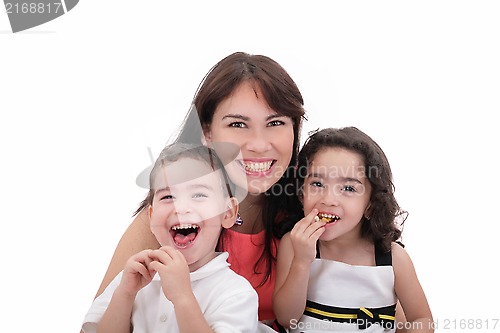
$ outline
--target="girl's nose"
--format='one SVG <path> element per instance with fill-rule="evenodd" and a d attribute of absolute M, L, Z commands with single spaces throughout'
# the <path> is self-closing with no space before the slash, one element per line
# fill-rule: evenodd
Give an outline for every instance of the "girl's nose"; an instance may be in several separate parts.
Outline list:
<path fill-rule="evenodd" d="M 334 186 L 326 189 L 322 198 L 323 204 L 327 205 L 328 206 L 338 206 L 340 202 L 339 200 L 341 192 L 340 188 L 336 188 L 336 186 Z"/>

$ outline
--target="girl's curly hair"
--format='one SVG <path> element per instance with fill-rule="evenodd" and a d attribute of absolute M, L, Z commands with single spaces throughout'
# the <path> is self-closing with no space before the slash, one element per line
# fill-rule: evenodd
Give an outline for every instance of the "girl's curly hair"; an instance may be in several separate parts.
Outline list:
<path fill-rule="evenodd" d="M 364 159 L 366 176 L 371 184 L 372 190 L 370 199 L 371 205 L 369 219 L 363 216 L 361 233 L 363 237 L 371 237 L 375 244 L 379 245 L 383 251 L 389 251 L 392 241 L 398 241 L 402 234 L 401 226 L 408 213 L 401 210 L 394 195 L 395 188 L 393 182 L 391 169 L 386 155 L 377 143 L 369 136 L 355 127 L 345 127 L 343 128 L 328 128 L 313 132 L 306 141 L 299 154 L 299 161 L 297 173 L 297 194 L 301 191 L 304 184 L 304 179 L 307 174 L 306 170 L 318 152 L 326 148 L 343 148 L 361 155 Z M 404 220 L 398 224 L 397 219 L 402 216 Z"/>

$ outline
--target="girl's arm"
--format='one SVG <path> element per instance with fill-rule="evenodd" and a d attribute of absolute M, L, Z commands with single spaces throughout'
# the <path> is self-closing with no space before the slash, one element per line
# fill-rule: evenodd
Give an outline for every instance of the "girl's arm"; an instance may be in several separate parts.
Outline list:
<path fill-rule="evenodd" d="M 123 235 L 116 248 L 110 263 L 100 286 L 95 297 L 99 296 L 109 284 L 123 269 L 127 260 L 134 254 L 146 249 L 156 249 L 160 246 L 155 237 L 150 231 L 149 218 L 146 210 L 142 210 L 135 218 Z"/>
<path fill-rule="evenodd" d="M 405 314 L 407 322 L 406 327 L 411 327 L 405 332 L 434 332 L 432 314 L 424 292 L 419 281 L 413 264 L 405 249 L 394 243 L 392 247 L 393 264 L 395 279 L 395 288 L 396 294 Z"/>
<path fill-rule="evenodd" d="M 291 232 L 285 235 L 280 242 L 277 259 L 277 271 L 274 294 L 273 295 L 273 309 L 277 317 L 278 322 L 285 327 L 289 327 L 292 319 L 299 320 L 301 317 L 305 308 L 311 264 L 314 260 L 316 252 L 316 244 L 320 236 L 324 231 L 324 222 L 315 221 L 314 218 L 318 212 L 314 209 L 305 217 L 295 225 Z"/>
<path fill-rule="evenodd" d="M 279 246 L 277 258 L 277 268 L 275 286 L 273 297 L 273 309 L 279 323 L 287 329 L 290 325 L 292 319 L 299 320 L 303 313 L 305 308 L 309 275 L 311 263 L 294 260 L 293 249 L 289 233 L 282 237 Z"/>

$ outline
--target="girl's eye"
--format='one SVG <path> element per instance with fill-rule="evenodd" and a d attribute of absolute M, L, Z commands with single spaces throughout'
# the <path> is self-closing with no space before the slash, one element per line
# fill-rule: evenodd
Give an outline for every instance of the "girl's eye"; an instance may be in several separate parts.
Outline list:
<path fill-rule="evenodd" d="M 193 195 L 193 198 L 199 199 L 200 198 L 208 198 L 208 195 L 207 195 L 203 193 L 197 193 Z"/>
<path fill-rule="evenodd" d="M 161 196 L 160 200 L 172 200 L 173 198 L 173 196 L 171 195 L 166 195 L 162 197 Z"/>
<path fill-rule="evenodd" d="M 324 187 L 322 183 L 319 181 L 312 181 L 310 184 L 311 186 L 316 187 Z"/>
<path fill-rule="evenodd" d="M 247 127 L 245 123 L 243 122 L 233 122 L 229 124 L 229 127 L 241 128 L 245 128 Z"/>
<path fill-rule="evenodd" d="M 286 124 L 285 123 L 285 122 L 281 120 L 275 120 L 270 122 L 269 122 L 267 126 L 270 127 L 278 126 Z"/>
<path fill-rule="evenodd" d="M 342 191 L 347 192 L 356 192 L 356 188 L 354 186 L 348 185 L 346 185 L 342 187 Z"/>

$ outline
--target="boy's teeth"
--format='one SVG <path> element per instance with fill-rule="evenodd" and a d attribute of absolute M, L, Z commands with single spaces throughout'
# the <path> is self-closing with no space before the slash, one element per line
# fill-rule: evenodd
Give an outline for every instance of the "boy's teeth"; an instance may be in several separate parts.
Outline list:
<path fill-rule="evenodd" d="M 243 163 L 244 169 L 248 171 L 257 172 L 261 172 L 269 170 L 271 166 L 272 162 L 273 161 L 268 161 L 266 162 L 259 162 L 255 163 L 251 162 Z"/>
<path fill-rule="evenodd" d="M 189 224 L 186 224 L 182 225 L 177 225 L 172 227 L 172 230 L 176 230 L 192 228 L 196 228 L 200 227 L 197 225 Z"/>

